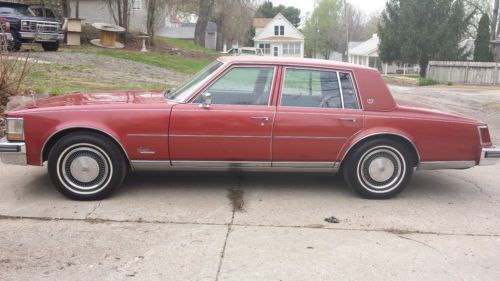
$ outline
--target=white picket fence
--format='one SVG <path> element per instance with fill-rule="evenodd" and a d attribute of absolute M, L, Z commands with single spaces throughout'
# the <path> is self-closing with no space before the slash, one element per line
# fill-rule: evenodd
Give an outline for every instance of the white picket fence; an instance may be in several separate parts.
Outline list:
<path fill-rule="evenodd" d="M 463 84 L 497 85 L 500 85 L 500 63 L 484 62 L 446 61 L 430 61 L 428 68 L 427 77 L 431 78 L 437 81 L 445 83 L 449 82 Z"/>

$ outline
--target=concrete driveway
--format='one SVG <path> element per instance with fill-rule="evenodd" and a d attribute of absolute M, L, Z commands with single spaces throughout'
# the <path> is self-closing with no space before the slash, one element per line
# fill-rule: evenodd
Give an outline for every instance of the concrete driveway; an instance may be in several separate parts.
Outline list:
<path fill-rule="evenodd" d="M 52 187 L 45 168 L 0 165 L 0 280 L 313 280 L 499 280 L 500 270 L 500 165 L 457 171 L 436 171 L 416 172 L 407 190 L 394 199 L 378 201 L 360 199 L 348 189 L 341 177 L 312 174 L 288 174 L 168 173 L 141 173 L 131 175 L 120 190 L 107 200 L 92 202 L 78 202 L 65 199 Z M 435 103 L 441 92 L 450 89 L 428 88 L 413 89 L 398 87 L 392 89 L 399 98 Z M 500 136 L 500 112 L 482 112 L 482 119 L 493 122 L 492 133 L 497 144 Z M 457 88 L 456 93 L 469 106 L 478 96 L 463 94 Z M 500 101 L 498 93 L 482 93 Z M 333 216 L 339 223 L 329 223 L 324 219 Z M 451 106 L 443 101 L 442 107 L 457 111 Z M 481 113 L 471 108 L 465 110 L 474 115 Z"/>

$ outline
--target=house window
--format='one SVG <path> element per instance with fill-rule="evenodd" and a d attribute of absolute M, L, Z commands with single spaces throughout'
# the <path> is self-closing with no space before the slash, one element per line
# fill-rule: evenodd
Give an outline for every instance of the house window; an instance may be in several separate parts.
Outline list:
<path fill-rule="evenodd" d="M 283 36 L 284 34 L 284 26 L 274 26 L 274 35 L 277 36 Z"/>
<path fill-rule="evenodd" d="M 270 44 L 259 44 L 259 48 L 262 50 L 263 54 L 270 54 L 271 52 Z"/>
<path fill-rule="evenodd" d="M 135 10 L 141 10 L 142 8 L 142 0 L 133 0 L 132 5 L 132 9 Z"/>
<path fill-rule="evenodd" d="M 296 55 L 300 54 L 301 50 L 301 43 L 296 42 L 294 43 L 283 43 L 283 55 Z"/>

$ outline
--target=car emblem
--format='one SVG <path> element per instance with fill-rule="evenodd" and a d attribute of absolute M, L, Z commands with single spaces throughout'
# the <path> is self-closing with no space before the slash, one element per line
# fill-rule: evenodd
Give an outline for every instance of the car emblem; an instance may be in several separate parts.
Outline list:
<path fill-rule="evenodd" d="M 372 98 L 368 98 L 367 101 L 368 104 L 373 104 L 374 103 L 374 99 Z"/>

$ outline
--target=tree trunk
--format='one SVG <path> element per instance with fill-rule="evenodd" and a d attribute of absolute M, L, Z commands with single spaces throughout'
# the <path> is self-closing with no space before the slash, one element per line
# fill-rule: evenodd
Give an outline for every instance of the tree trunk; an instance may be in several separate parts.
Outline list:
<path fill-rule="evenodd" d="M 490 30 L 491 36 L 491 40 L 495 40 L 497 32 L 496 32 L 498 24 L 498 18 L 499 4 L 500 0 L 495 0 L 494 3 L 493 14 L 491 22 L 491 26 Z M 499 29 L 499 35 L 500 33 L 500 27 Z"/>
<path fill-rule="evenodd" d="M 195 29 L 194 42 L 196 44 L 200 46 L 205 46 L 205 38 L 206 30 L 211 13 L 214 2 L 214 0 L 199 0 L 199 9 L 198 18 Z"/>
<path fill-rule="evenodd" d="M 419 73 L 420 77 L 425 78 L 427 73 L 427 69 L 429 61 L 428 59 L 422 59 L 419 61 L 420 71 Z"/>
<path fill-rule="evenodd" d="M 75 18 L 78 18 L 76 19 L 80 18 L 79 15 L 79 8 L 80 4 L 79 0 L 77 0 L 75 4 Z"/>
<path fill-rule="evenodd" d="M 223 51 L 223 47 L 225 42 L 225 37 L 223 33 L 219 32 L 217 33 L 216 44 L 216 51 Z"/>
<path fill-rule="evenodd" d="M 61 0 L 61 6 L 63 17 L 67 17 L 67 18 L 71 17 L 71 15 L 70 4 L 68 0 Z"/>
<path fill-rule="evenodd" d="M 146 31 L 149 36 L 151 36 L 150 45 L 154 45 L 154 39 L 156 18 L 157 14 L 156 13 L 157 7 L 156 0 L 150 0 L 148 1 L 147 12 L 147 31 Z"/>

